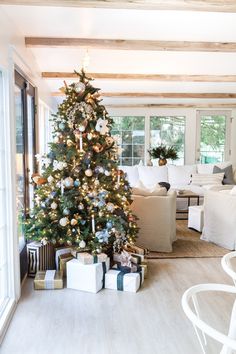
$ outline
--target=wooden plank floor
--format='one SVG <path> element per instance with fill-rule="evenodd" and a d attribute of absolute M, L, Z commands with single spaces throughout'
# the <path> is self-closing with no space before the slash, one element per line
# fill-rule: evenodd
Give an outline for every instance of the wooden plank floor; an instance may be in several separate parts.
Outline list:
<path fill-rule="evenodd" d="M 201 354 L 200 348 L 192 326 L 183 313 L 181 305 L 181 297 L 184 291 L 192 285 L 204 282 L 218 282 L 231 284 L 231 279 L 222 271 L 219 258 L 196 258 L 194 259 L 161 259 L 149 261 L 149 277 L 142 288 L 137 294 L 121 292 L 110 290 L 103 290 L 97 294 L 86 293 L 68 289 L 49 291 L 34 291 L 31 278 L 27 280 L 23 288 L 21 299 L 0 350 L 0 354 L 159 354 Z M 216 297 L 212 299 L 208 297 L 205 309 L 207 317 L 217 321 L 217 327 L 224 330 L 227 326 L 233 298 Z M 217 353 L 215 346 L 212 353 Z M 213 312 L 209 310 L 212 306 Z"/>

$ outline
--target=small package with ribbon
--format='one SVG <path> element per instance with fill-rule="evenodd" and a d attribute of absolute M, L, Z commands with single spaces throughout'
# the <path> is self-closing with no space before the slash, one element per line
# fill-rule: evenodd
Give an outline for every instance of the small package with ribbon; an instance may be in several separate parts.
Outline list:
<path fill-rule="evenodd" d="M 62 254 L 58 257 L 59 261 L 59 271 L 60 269 L 63 273 L 63 277 L 66 277 L 66 263 L 72 259 L 73 259 L 73 255 L 72 257 L 71 253 L 65 253 L 63 254 Z"/>
<path fill-rule="evenodd" d="M 38 271 L 36 274 L 34 281 L 34 289 L 37 290 L 41 290 L 46 289 L 44 290 L 58 289 L 62 289 L 63 287 L 63 275 L 62 271 L 50 270 L 46 270 L 48 271 Z"/>
<path fill-rule="evenodd" d="M 144 248 L 140 246 L 135 245 L 128 243 L 127 243 L 124 248 L 127 251 L 131 253 L 134 253 L 140 255 L 144 255 L 144 256 L 148 254 L 149 252 L 147 248 Z"/>
<path fill-rule="evenodd" d="M 67 254 L 71 252 L 71 248 L 69 247 L 57 247 L 59 248 L 55 248 L 55 258 L 56 270 L 59 270 L 59 266 L 60 256 L 64 254 Z"/>
<path fill-rule="evenodd" d="M 121 254 L 117 255 L 116 253 L 115 259 L 119 259 L 120 260 L 115 262 L 118 264 L 118 268 L 121 270 L 124 269 L 124 271 L 128 270 L 128 272 L 137 272 L 137 265 L 132 263 L 132 256 L 126 251 L 122 251 Z"/>
<path fill-rule="evenodd" d="M 131 262 L 135 264 L 146 264 L 146 261 L 145 256 L 132 253 L 125 251 L 123 251 L 123 252 L 119 254 L 120 253 L 114 253 L 113 256 L 113 261 L 115 262 L 119 262 L 121 263 L 124 258 L 124 252 L 129 254 L 131 258 L 130 259 Z"/>
<path fill-rule="evenodd" d="M 142 273 L 138 272 L 132 273 L 130 272 L 126 273 L 117 269 L 111 268 L 105 275 L 105 288 L 107 289 L 111 289 L 130 292 L 137 292 L 140 287 L 142 283 Z"/>
<path fill-rule="evenodd" d="M 109 270 L 110 264 L 110 258 L 107 257 L 106 261 L 101 263 L 87 264 L 86 265 L 81 263 L 76 259 L 71 260 L 66 264 L 67 272 L 67 288 L 96 293 L 101 290 L 104 286 L 105 282 L 105 273 Z"/>
<path fill-rule="evenodd" d="M 93 255 L 89 253 L 85 252 L 81 253 L 77 253 L 77 258 L 80 263 L 86 265 L 90 264 L 106 262 L 106 261 L 108 257 L 105 253 L 101 253 L 96 255 Z"/>
<path fill-rule="evenodd" d="M 71 253 L 74 258 L 77 258 L 77 255 L 81 253 L 84 253 L 89 251 L 89 249 L 83 248 L 85 249 L 71 248 Z"/>
<path fill-rule="evenodd" d="M 118 264 L 113 265 L 112 269 L 117 269 L 124 273 L 140 273 L 141 275 L 141 285 L 144 281 L 145 275 L 145 271 L 142 265 L 132 265 L 132 267 L 127 267 L 123 266 L 119 263 L 116 263 Z"/>

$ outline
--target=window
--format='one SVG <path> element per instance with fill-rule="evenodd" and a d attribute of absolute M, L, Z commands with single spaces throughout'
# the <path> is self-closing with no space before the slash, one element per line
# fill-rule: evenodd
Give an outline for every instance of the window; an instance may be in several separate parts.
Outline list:
<path fill-rule="evenodd" d="M 39 132 L 39 139 L 40 143 L 39 146 L 39 150 L 40 156 L 49 152 L 49 148 L 48 143 L 52 141 L 52 137 L 53 125 L 51 121 L 50 122 L 51 113 L 50 108 L 40 100 L 39 101 L 39 120 L 40 128 L 38 134 Z"/>
<path fill-rule="evenodd" d="M 21 221 L 22 213 L 25 213 L 31 205 L 33 198 L 33 186 L 30 184 L 31 176 L 35 169 L 35 89 L 25 78 L 16 71 L 15 72 L 15 110 L 16 132 L 16 159 L 17 191 L 17 199 L 18 235 L 20 239 L 20 249 L 22 249 L 24 245 L 24 235 Z"/>
<path fill-rule="evenodd" d="M 113 136 L 117 138 L 118 146 L 121 147 L 121 152 L 119 160 L 119 165 L 130 165 L 128 166 L 139 164 L 140 162 L 144 163 L 145 147 L 145 117 L 141 116 L 124 116 L 122 117 L 112 117 L 114 121 L 111 133 Z"/>
<path fill-rule="evenodd" d="M 175 146 L 178 150 L 178 160 L 175 160 L 175 164 L 182 165 L 184 164 L 185 138 L 185 117 L 181 116 L 150 116 L 150 149 L 162 144 L 169 146 Z"/>
<path fill-rule="evenodd" d="M 197 158 L 200 163 L 213 163 L 222 162 L 228 159 L 229 155 L 228 137 L 229 135 L 228 133 L 230 117 L 230 111 L 198 111 L 198 137 Z"/>

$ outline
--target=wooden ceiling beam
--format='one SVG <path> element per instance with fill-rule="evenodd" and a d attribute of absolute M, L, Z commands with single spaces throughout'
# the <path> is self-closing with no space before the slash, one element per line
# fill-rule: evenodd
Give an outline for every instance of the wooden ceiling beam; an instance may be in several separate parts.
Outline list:
<path fill-rule="evenodd" d="M 72 7 L 99 8 L 122 9 L 154 10 L 194 11 L 213 12 L 236 12 L 236 4 L 235 0 L 166 0 L 152 0 L 148 1 L 144 0 L 0 0 L 0 4 L 9 5 L 17 5 L 40 6 Z"/>
<path fill-rule="evenodd" d="M 236 104 L 235 103 L 229 104 L 210 103 L 204 104 L 161 104 L 156 103 L 158 104 L 126 104 L 118 104 L 120 105 L 114 104 L 106 104 L 107 109 L 108 108 L 123 108 L 127 109 L 132 108 L 191 108 L 200 109 L 204 108 L 221 109 L 231 109 L 236 108 Z"/>
<path fill-rule="evenodd" d="M 180 41 L 169 41 L 147 40 L 137 40 L 115 39 L 102 39 L 80 38 L 66 38 L 44 37 L 25 37 L 25 45 L 28 47 L 48 47 L 52 48 L 59 47 L 77 47 L 91 49 L 123 50 L 155 51 L 174 51 L 197 52 L 236 52 L 236 42 L 202 42 Z"/>
<path fill-rule="evenodd" d="M 95 79 L 110 80 L 144 80 L 161 81 L 182 82 L 236 82 L 236 75 L 177 75 L 155 74 L 135 74 L 113 73 L 88 73 L 87 75 Z M 42 72 L 42 77 L 46 79 L 78 79 L 78 74 L 71 72 Z"/>
<path fill-rule="evenodd" d="M 175 93 L 168 93 L 142 92 L 100 92 L 102 97 L 107 97 L 138 98 L 172 98 L 191 99 L 195 98 L 200 99 L 236 99 L 236 93 Z M 52 96 L 56 97 L 59 96 L 64 96 L 63 92 L 57 91 L 59 92 L 54 92 L 53 91 Z"/>

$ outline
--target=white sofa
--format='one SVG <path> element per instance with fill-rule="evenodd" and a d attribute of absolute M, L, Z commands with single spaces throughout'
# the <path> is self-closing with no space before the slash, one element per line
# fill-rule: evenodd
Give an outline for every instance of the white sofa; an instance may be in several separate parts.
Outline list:
<path fill-rule="evenodd" d="M 132 195 L 133 202 L 131 207 L 135 215 L 139 218 L 138 223 L 139 229 L 138 244 L 147 248 L 152 251 L 167 252 L 172 252 L 172 244 L 176 237 L 176 225 L 175 221 L 176 215 L 176 191 L 169 191 L 166 196 L 148 196 Z"/>
<path fill-rule="evenodd" d="M 203 197 L 207 190 L 211 189 L 218 190 L 227 189 L 231 189 L 233 185 L 214 185 L 210 184 L 202 185 L 197 185 L 191 184 L 191 175 L 196 173 L 201 174 L 212 174 L 215 165 L 221 168 L 224 168 L 231 165 L 230 161 L 218 164 L 198 164 L 178 166 L 173 165 L 157 166 L 120 166 L 120 168 L 126 173 L 131 186 L 131 187 L 135 187 L 140 180 L 147 189 L 159 182 L 166 182 L 170 183 L 172 189 L 176 190 L 180 189 L 189 190 Z M 177 200 L 177 207 L 179 210 L 186 209 L 186 205 L 187 201 L 183 199 L 184 200 Z M 190 204 L 194 205 L 196 203 L 196 199 L 192 199 Z M 234 170 L 234 176 L 236 174 Z M 201 202 L 204 200 L 202 198 Z"/>
<path fill-rule="evenodd" d="M 202 234 L 201 239 L 212 242 L 220 246 L 230 250 L 236 250 L 236 195 L 231 195 L 230 191 L 222 190 L 224 191 L 207 191 L 204 198 L 204 225 Z"/>

